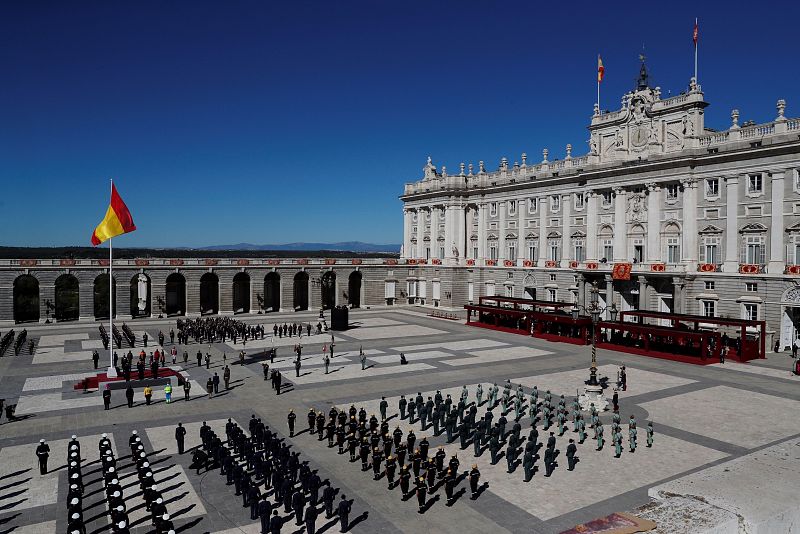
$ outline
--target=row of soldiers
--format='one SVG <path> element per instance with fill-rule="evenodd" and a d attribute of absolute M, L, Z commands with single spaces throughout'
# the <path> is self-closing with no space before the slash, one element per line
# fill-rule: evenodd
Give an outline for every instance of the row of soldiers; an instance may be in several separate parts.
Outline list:
<path fill-rule="evenodd" d="M 398 426 L 391 435 L 385 416 L 380 424 L 374 414 L 368 421 L 363 406 L 359 412 L 352 404 L 348 412 L 331 407 L 327 417 L 322 411 L 309 410 L 307 417 L 309 434 L 317 434 L 320 441 L 327 439 L 328 447 L 338 446 L 339 454 L 344 454 L 346 446 L 352 463 L 360 459 L 362 471 L 372 470 L 374 480 L 379 480 L 385 475 L 388 482 L 388 489 L 392 490 L 399 485 L 404 498 L 409 494 L 411 478 L 413 472 L 420 514 L 427 508 L 427 495 L 436 491 L 437 479 L 443 479 L 448 506 L 454 502 L 456 488 L 462 477 L 458 472 L 460 462 L 455 454 L 445 463 L 446 454 L 442 446 L 436 453 L 429 456 L 430 445 L 425 435 L 416 445 L 416 437 L 412 429 L 405 440 Z M 467 474 L 473 499 L 478 497 L 480 474 L 476 464 Z M 291 437 L 295 435 L 296 415 L 292 409 L 287 417 Z M 407 456 L 411 463 L 406 464 Z M 424 465 L 425 473 L 420 472 Z"/>
<path fill-rule="evenodd" d="M 241 321 L 228 317 L 218 317 L 212 317 L 189 319 L 179 319 L 177 323 L 179 343 L 188 344 L 190 339 L 194 339 L 197 344 L 204 341 L 211 343 L 218 339 L 224 342 L 230 338 L 235 344 L 239 338 L 246 342 L 249 339 L 265 338 L 265 330 L 263 325 L 249 325 Z"/>
<path fill-rule="evenodd" d="M 204 421 L 200 429 L 202 447 L 195 450 L 192 461 L 199 475 L 201 468 L 208 470 L 218 466 L 221 475 L 226 477 L 227 486 L 233 485 L 237 496 L 241 495 L 243 507 L 250 507 L 251 519 L 260 519 L 263 533 L 279 534 L 285 520 L 278 515 L 281 504 L 285 513 L 294 515 L 298 526 L 305 525 L 307 534 L 315 534 L 318 515 L 317 505 L 322 502 L 328 520 L 337 513 L 343 532 L 348 528 L 351 503 L 343 493 L 334 511 L 335 498 L 338 490 L 333 488 L 328 481 L 323 482 L 315 471 L 275 433 L 253 414 L 249 423 L 249 435 L 235 422 L 229 419 L 225 427 L 226 441 L 222 440 Z M 179 452 L 183 452 L 185 431 L 180 424 L 176 430 Z M 271 491 L 275 504 L 268 500 Z"/>
<path fill-rule="evenodd" d="M 175 530 L 162 494 L 155 480 L 153 470 L 141 439 L 135 429 L 128 440 L 131 451 L 131 457 L 135 464 L 140 487 L 145 504 L 145 509 L 150 513 L 151 523 L 157 534 L 174 534 Z M 109 501 L 109 508 L 121 515 L 124 511 L 124 503 L 121 498 L 116 502 Z M 109 450 L 111 442 L 106 439 Z M 120 523 L 113 519 L 112 523 Z M 114 469 L 116 464 L 114 461 Z"/>

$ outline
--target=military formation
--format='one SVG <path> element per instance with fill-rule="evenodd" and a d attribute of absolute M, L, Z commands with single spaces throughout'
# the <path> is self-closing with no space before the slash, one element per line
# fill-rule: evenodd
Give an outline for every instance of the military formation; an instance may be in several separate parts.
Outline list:
<path fill-rule="evenodd" d="M 193 452 L 192 463 L 198 475 L 203 471 L 218 469 L 237 497 L 241 496 L 243 507 L 250 509 L 250 519 L 260 520 L 262 533 L 279 534 L 284 524 L 294 519 L 298 526 L 305 526 L 306 534 L 315 534 L 319 515 L 317 506 L 322 503 L 326 520 L 337 516 L 343 532 L 348 529 L 352 503 L 343 493 L 336 499 L 339 490 L 333 487 L 329 480 L 322 480 L 315 469 L 274 432 L 258 418 L 254 414 L 249 421 L 247 433 L 230 418 L 225 426 L 225 440 L 221 439 L 205 421 L 199 430 L 202 445 Z M 175 429 L 179 451 L 183 451 L 183 440 L 186 432 Z"/>
<path fill-rule="evenodd" d="M 326 440 L 329 448 L 337 447 L 340 455 L 349 454 L 350 462 L 359 463 L 363 472 L 371 471 L 374 481 L 386 478 L 389 491 L 398 486 L 404 498 L 408 496 L 413 482 L 420 514 L 430 506 L 428 496 L 444 485 L 448 505 L 453 504 L 460 481 L 468 477 L 472 499 L 480 494 L 480 472 L 475 464 L 470 471 L 459 473 L 460 461 L 455 453 L 448 457 L 443 444 L 434 451 L 426 433 L 432 431 L 431 440 L 445 434 L 445 445 L 458 441 L 461 450 L 467 450 L 471 444 L 474 457 L 480 457 L 488 449 L 494 466 L 504 457 L 509 475 L 521 464 L 524 482 L 530 482 L 538 470 L 537 463 L 541 458 L 545 478 L 550 476 L 559 465 L 557 459 L 561 452 L 557 447 L 557 439 L 570 432 L 564 453 L 568 471 L 573 471 L 580 460 L 577 445 L 587 441 L 587 425 L 576 397 L 569 405 L 562 394 L 556 401 L 548 389 L 540 399 L 536 385 L 527 394 L 521 385 L 514 386 L 507 380 L 501 391 L 496 382 L 485 390 L 482 384 L 476 385 L 473 402 L 466 384 L 462 387 L 457 401 L 439 390 L 425 399 L 421 392 L 408 398 L 402 394 L 397 403 L 398 418 L 412 426 L 404 432 L 398 425 L 390 429 L 388 413 L 389 404 L 385 397 L 381 398 L 378 408 L 380 418 L 352 404 L 347 410 L 331 407 L 327 414 L 311 408 L 307 414 L 307 432 L 321 441 Z M 615 411 L 609 426 L 616 459 L 622 455 L 624 440 L 619 412 Z M 593 430 L 598 452 L 604 448 L 604 427 L 597 409 L 590 405 L 589 428 Z M 631 415 L 628 422 L 627 447 L 630 453 L 636 452 L 638 433 L 635 417 Z M 290 436 L 295 436 L 297 414 L 292 409 L 287 418 Z M 653 446 L 653 423 L 646 425 L 646 446 Z M 527 414 L 530 426 L 527 437 L 523 437 L 522 421 Z M 418 441 L 413 428 L 418 422 L 421 437 Z M 485 405 L 485 414 L 478 418 L 478 409 Z M 539 422 L 545 434 L 540 442 Z M 543 458 L 539 453 L 544 446 Z"/>

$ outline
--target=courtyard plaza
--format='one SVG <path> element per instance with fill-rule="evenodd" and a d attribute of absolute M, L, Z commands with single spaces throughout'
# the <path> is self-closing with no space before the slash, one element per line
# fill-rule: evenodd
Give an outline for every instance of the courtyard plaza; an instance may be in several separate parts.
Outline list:
<path fill-rule="evenodd" d="M 83 450 L 84 514 L 88 533 L 110 531 L 103 495 L 97 441 L 107 432 L 117 456 L 132 533 L 152 531 L 126 445 L 133 429 L 142 438 L 177 532 L 261 532 L 223 477 L 191 467 L 191 450 L 200 445 L 199 428 L 204 420 L 221 437 L 229 417 L 246 429 L 251 415 L 259 417 L 328 482 L 353 501 L 350 532 L 472 531 L 557 533 L 620 511 L 657 522 L 657 532 L 703 532 L 705 528 L 743 521 L 781 528 L 774 520 L 788 508 L 800 467 L 796 444 L 800 443 L 800 393 L 788 353 L 768 354 L 767 360 L 699 366 L 602 350 L 598 351 L 598 376 L 608 378 L 610 398 L 619 366 L 627 368 L 627 390 L 618 391 L 624 450 L 616 459 L 610 433 L 611 412 L 601 413 L 606 443 L 599 452 L 587 419 L 587 440 L 577 446 L 578 464 L 568 472 L 564 455 L 569 437 L 578 440 L 570 422 L 566 434 L 556 437 L 557 467 L 549 478 L 539 457 L 532 480 L 525 483 L 521 466 L 509 472 L 504 458 L 492 466 L 488 450 L 476 458 L 471 445 L 461 450 L 458 438 L 447 444 L 444 431 L 435 437 L 432 426 L 399 417 L 398 397 L 450 395 L 456 404 L 466 384 L 469 403 L 475 403 L 477 383 L 485 390 L 477 418 L 484 416 L 490 386 L 511 380 L 512 396 L 521 385 L 525 396 L 522 437 L 529 432 L 528 402 L 533 385 L 538 388 L 540 402 L 549 389 L 555 406 L 563 393 L 568 408 L 588 377 L 590 347 L 549 342 L 524 336 L 465 326 L 463 322 L 433 317 L 423 308 L 351 310 L 348 330 L 299 337 L 272 338 L 272 325 L 297 322 L 317 324 L 317 312 L 236 316 L 245 323 L 265 325 L 265 339 L 178 345 L 178 363 L 172 367 L 193 384 L 188 402 L 177 385 L 167 405 L 162 385 L 154 387 L 152 404 L 146 406 L 140 385 L 135 389 L 134 408 L 128 408 L 123 389 L 113 389 L 110 410 L 104 410 L 100 392 L 74 387 L 84 379 L 103 371 L 107 361 L 96 323 L 28 324 L 28 334 L 36 343 L 34 354 L 7 352 L 1 360 L 0 398 L 16 406 L 15 420 L 0 420 L 0 530 L 4 532 L 46 534 L 66 531 L 66 447 L 71 435 L 77 435 Z M 444 445 L 447 459 L 458 454 L 460 475 L 477 463 L 483 484 L 476 499 L 470 498 L 468 479 L 458 481 L 467 492 L 447 506 L 441 487 L 430 495 L 423 514 L 418 514 L 416 498 L 402 499 L 399 489 L 388 490 L 385 476 L 376 482 L 371 474 L 305 430 L 309 408 L 328 413 L 332 406 L 347 410 L 352 405 L 378 417 L 381 398 L 386 396 L 389 431 L 414 429 L 418 440 L 429 439 L 431 454 Z M 129 321 L 137 339 L 133 354 L 157 349 L 157 334 L 175 327 L 175 319 Z M 269 368 L 281 371 L 285 385 L 278 396 L 263 375 L 264 352 L 274 348 L 277 354 Z M 204 384 L 216 371 L 222 378 L 224 354 L 231 371 L 231 386 L 208 398 Z M 39 475 L 35 449 L 40 439 L 46 439 L 51 450 L 48 474 Z M 639 447 L 629 453 L 627 423 L 632 414 L 637 421 Z M 179 421 L 186 427 L 186 454 L 178 454 L 173 431 Z M 340 523 L 320 515 L 317 532 L 339 532 Z M 652 420 L 656 432 L 652 448 L 645 447 L 645 427 Z M 297 414 L 296 435 L 290 439 L 287 423 L 289 409 Z M 333 335 L 334 355 L 326 375 L 323 346 L 328 349 Z M 209 368 L 195 364 L 197 350 L 212 355 Z M 296 376 L 293 346 L 302 343 L 301 369 Z M 101 351 L 100 370 L 93 370 L 91 350 Z M 547 442 L 549 431 L 538 421 L 539 442 Z M 304 532 L 291 521 L 287 519 L 283 532 Z M 247 352 L 244 366 L 237 363 L 240 350 Z M 148 348 L 142 347 L 142 333 L 149 334 Z M 508 429 L 515 423 L 511 404 Z M 367 357 L 363 371 L 359 350 Z M 409 363 L 400 365 L 401 351 Z"/>

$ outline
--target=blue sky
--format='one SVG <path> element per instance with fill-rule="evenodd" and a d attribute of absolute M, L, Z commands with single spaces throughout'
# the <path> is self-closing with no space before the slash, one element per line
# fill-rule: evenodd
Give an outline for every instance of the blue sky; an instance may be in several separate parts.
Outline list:
<path fill-rule="evenodd" d="M 602 107 L 617 109 L 622 94 L 633 86 L 643 45 L 653 80 L 665 96 L 685 89 L 693 68 L 691 33 L 695 16 L 700 18 L 700 80 L 709 103 L 706 125 L 725 129 L 732 107 L 741 109 L 741 120 L 773 120 L 777 98 L 788 100 L 788 116 L 800 116 L 797 23 L 800 8 L 789 2 L 552 3 L 528 2 L 395 2 L 371 1 L 81 2 L 4 2 L 0 7 L 0 182 L 6 195 L 0 202 L 0 245 L 85 245 L 108 205 L 108 179 L 113 176 L 140 230 L 117 241 L 118 246 L 197 246 L 243 242 L 262 243 L 357 240 L 380 243 L 402 241 L 401 195 L 403 183 L 418 179 L 428 154 L 455 173 L 459 163 L 484 161 L 493 169 L 504 155 L 513 163 L 524 151 L 534 163 L 548 146 L 552 157 L 563 157 L 565 144 L 573 143 L 575 155 L 584 153 L 595 94 L 596 54 L 605 60 Z"/>

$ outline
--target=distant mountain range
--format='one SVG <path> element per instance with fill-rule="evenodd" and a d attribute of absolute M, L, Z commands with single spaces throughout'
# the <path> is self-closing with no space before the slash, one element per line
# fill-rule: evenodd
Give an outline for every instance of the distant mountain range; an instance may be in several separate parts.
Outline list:
<path fill-rule="evenodd" d="M 217 245 L 197 248 L 196 250 L 220 251 L 227 250 L 240 250 L 259 251 L 263 250 L 278 251 L 282 250 L 287 251 L 336 251 L 359 252 L 383 252 L 398 253 L 401 246 L 400 244 L 374 244 L 355 241 L 351 242 L 325 243 L 312 243 L 302 242 L 282 244 L 265 244 L 259 245 L 248 243 L 242 243 L 227 245 Z"/>

